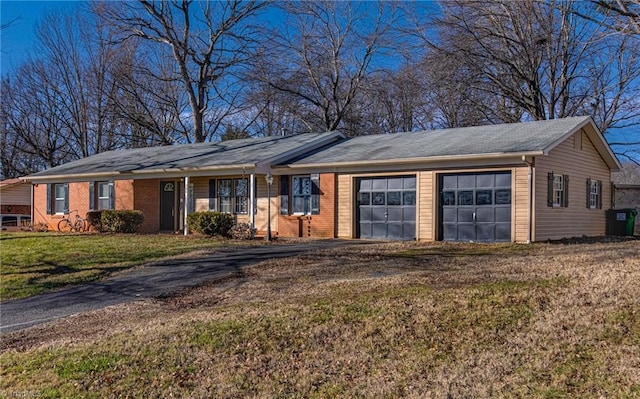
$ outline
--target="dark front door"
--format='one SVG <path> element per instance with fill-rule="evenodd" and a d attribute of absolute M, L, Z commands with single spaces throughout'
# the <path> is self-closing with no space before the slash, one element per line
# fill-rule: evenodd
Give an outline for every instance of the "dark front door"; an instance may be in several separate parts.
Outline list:
<path fill-rule="evenodd" d="M 502 241 L 511 241 L 511 209 L 512 195 L 511 172 L 503 172 L 499 173 L 470 173 L 441 175 L 439 180 L 440 192 L 440 238 L 446 241 L 483 241 L 487 242 Z"/>
<path fill-rule="evenodd" d="M 175 220 L 176 218 L 175 203 L 177 184 L 173 181 L 160 181 L 160 231 L 175 231 Z"/>
<path fill-rule="evenodd" d="M 406 240 L 415 239 L 416 221 L 416 176 L 394 176 L 390 177 L 360 178 L 356 180 L 357 196 L 356 237 L 363 238 L 397 239 Z"/>

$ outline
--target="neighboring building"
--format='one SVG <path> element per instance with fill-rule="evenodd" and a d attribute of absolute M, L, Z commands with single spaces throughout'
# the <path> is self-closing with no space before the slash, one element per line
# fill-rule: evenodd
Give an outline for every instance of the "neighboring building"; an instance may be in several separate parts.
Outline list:
<path fill-rule="evenodd" d="M 10 214 L 31 215 L 31 185 L 20 179 L 11 179 L 0 181 L 0 214 Z"/>
<path fill-rule="evenodd" d="M 53 227 L 59 218 L 70 209 L 84 213 L 91 209 L 140 209 L 145 215 L 142 232 L 172 231 L 184 228 L 185 215 L 192 211 L 211 210 L 233 213 L 238 220 L 253 223 L 260 232 L 267 229 L 267 173 L 275 177 L 270 191 L 272 231 L 283 237 L 327 237 L 471 241 L 536 241 L 588 235 L 603 235 L 605 231 L 605 211 L 611 205 L 611 172 L 620 169 L 620 165 L 590 117 L 576 117 L 557 120 L 349 138 L 335 132 L 117 151 L 99 154 L 29 176 L 24 179 L 34 184 L 35 222 L 44 222 Z"/>

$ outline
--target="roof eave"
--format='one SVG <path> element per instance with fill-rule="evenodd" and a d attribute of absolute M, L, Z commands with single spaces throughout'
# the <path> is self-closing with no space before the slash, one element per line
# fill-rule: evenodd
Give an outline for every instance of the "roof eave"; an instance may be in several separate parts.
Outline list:
<path fill-rule="evenodd" d="M 43 176 L 26 176 L 22 178 L 25 182 L 35 184 L 44 183 L 89 181 L 110 179 L 117 180 L 128 180 L 145 179 L 159 177 L 163 177 L 172 178 L 177 177 L 192 176 L 209 172 L 225 172 L 234 173 L 241 170 L 255 171 L 256 163 L 248 163 L 246 164 L 240 164 L 216 166 L 211 166 L 199 168 L 173 168 L 169 169 L 165 168 L 139 171 L 128 171 L 78 174 L 66 174 Z"/>
<path fill-rule="evenodd" d="M 488 159 L 517 158 L 543 155 L 543 151 L 528 151 L 526 152 L 500 153 L 480 154 L 454 155 L 427 157 L 377 160 L 366 160 L 356 161 L 296 164 L 286 165 L 280 166 L 275 168 L 288 169 L 319 168 L 351 166 L 375 166 L 398 165 L 403 165 L 433 163 L 448 161 L 477 160 Z"/>

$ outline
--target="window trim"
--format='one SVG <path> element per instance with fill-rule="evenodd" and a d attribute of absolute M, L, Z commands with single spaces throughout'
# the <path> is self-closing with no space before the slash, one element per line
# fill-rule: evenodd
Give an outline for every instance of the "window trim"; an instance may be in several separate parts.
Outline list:
<path fill-rule="evenodd" d="M 602 188 L 602 181 L 588 178 L 586 184 L 586 205 L 588 209 L 602 209 L 602 195 L 603 197 Z"/>
<path fill-rule="evenodd" d="M 240 177 L 236 178 L 231 178 L 209 179 L 209 210 L 236 215 L 245 215 L 249 214 L 249 186 L 250 182 L 247 177 Z M 238 183 L 243 180 L 247 182 L 245 186 L 246 192 L 242 195 L 238 195 Z M 221 188 L 225 188 L 227 187 L 226 183 L 220 184 L 223 182 L 229 182 L 229 196 L 221 196 L 220 193 Z M 223 209 L 223 199 L 228 199 L 229 211 Z M 244 210 L 239 210 L 239 206 L 244 204 Z"/>
<path fill-rule="evenodd" d="M 548 173 L 548 191 L 547 206 L 555 208 L 565 208 L 569 207 L 569 176 L 552 172 Z M 559 182 L 561 186 L 557 186 Z"/>
<path fill-rule="evenodd" d="M 320 215 L 320 174 L 300 174 L 298 175 L 281 175 L 280 180 L 280 214 L 290 216 Z M 310 179 L 311 191 L 310 195 L 294 195 L 294 178 L 306 178 Z M 308 212 L 294 212 L 294 198 L 303 196 L 309 198 L 305 200 L 308 202 Z"/>
<path fill-rule="evenodd" d="M 46 213 L 49 215 L 55 215 L 68 214 L 69 206 L 69 183 L 46 183 Z M 56 212 L 56 186 L 64 186 L 65 199 L 63 213 Z M 60 197 L 61 199 L 64 197 Z"/>

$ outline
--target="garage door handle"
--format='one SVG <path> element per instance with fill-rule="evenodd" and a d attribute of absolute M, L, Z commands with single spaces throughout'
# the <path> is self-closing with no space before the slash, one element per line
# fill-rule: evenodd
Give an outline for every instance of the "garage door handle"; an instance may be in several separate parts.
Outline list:
<path fill-rule="evenodd" d="M 384 214 L 385 219 L 386 218 L 388 217 L 388 213 L 386 211 Z"/>
<path fill-rule="evenodd" d="M 473 220 L 476 221 L 476 214 L 477 213 L 473 212 Z"/>

